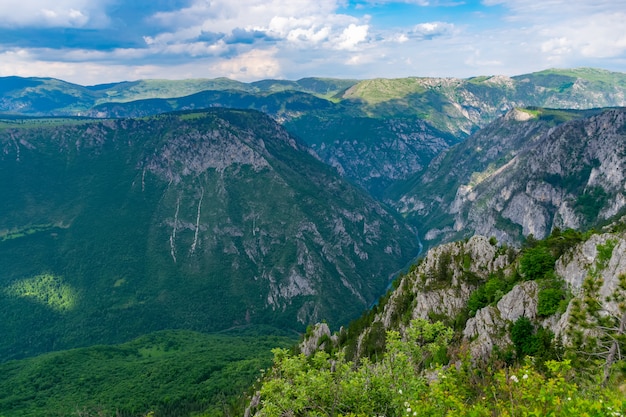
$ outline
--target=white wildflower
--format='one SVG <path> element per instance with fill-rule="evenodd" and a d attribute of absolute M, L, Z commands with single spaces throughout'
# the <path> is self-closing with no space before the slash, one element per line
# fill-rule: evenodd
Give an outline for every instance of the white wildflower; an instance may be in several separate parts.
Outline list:
<path fill-rule="evenodd" d="M 522 378 L 525 380 L 529 378 L 528 374 L 524 374 Z"/>
<path fill-rule="evenodd" d="M 512 381 L 517 383 L 518 381 L 519 383 L 519 378 L 518 380 L 517 376 L 513 375 L 510 377 L 510 381 L 511 379 Z"/>

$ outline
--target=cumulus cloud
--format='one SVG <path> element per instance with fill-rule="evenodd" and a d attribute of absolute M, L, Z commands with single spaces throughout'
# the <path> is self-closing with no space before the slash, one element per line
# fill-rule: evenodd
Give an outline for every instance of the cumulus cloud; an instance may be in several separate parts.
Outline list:
<path fill-rule="evenodd" d="M 497 74 L 513 75 L 554 66 L 603 66 L 608 69 L 622 70 L 626 64 L 626 34 L 623 30 L 626 13 L 625 0 L 548 0 L 533 2 L 525 0 L 483 0 L 479 3 L 456 0 L 159 0 L 155 1 L 93 0 L 0 0 L 0 75 L 54 76 L 81 83 L 94 83 L 99 72 L 100 83 L 132 78 L 172 78 L 226 76 L 242 80 L 271 77 L 333 76 L 350 78 L 393 77 L 416 75 L 441 76 L 466 76 Z M 398 10 L 403 13 L 395 19 L 389 18 Z"/>
<path fill-rule="evenodd" d="M 344 49 L 351 50 L 356 48 L 356 46 L 367 39 L 368 31 L 368 25 L 359 25 L 351 24 L 346 28 L 345 28 L 339 37 L 336 44 L 337 49 L 344 50 Z"/>
<path fill-rule="evenodd" d="M 225 76 L 231 78 L 245 81 L 249 81 L 266 78 L 276 78 L 281 76 L 281 67 L 279 61 L 275 58 L 276 52 L 275 48 L 268 50 L 253 50 L 232 58 L 221 61 L 209 67 L 207 72 L 213 74 L 222 74 L 219 76 Z"/>
<path fill-rule="evenodd" d="M 0 26 L 7 27 L 27 27 L 31 26 L 46 27 L 102 27 L 109 21 L 103 9 L 107 2 L 84 0 L 57 0 L 53 2 L 46 0 L 0 0 L 0 7 L 3 11 L 0 15 Z"/>
<path fill-rule="evenodd" d="M 455 25 L 450 23 L 444 22 L 429 22 L 416 25 L 408 34 L 411 36 L 420 38 L 425 39 L 432 39 L 440 36 L 451 35 L 455 33 Z"/>

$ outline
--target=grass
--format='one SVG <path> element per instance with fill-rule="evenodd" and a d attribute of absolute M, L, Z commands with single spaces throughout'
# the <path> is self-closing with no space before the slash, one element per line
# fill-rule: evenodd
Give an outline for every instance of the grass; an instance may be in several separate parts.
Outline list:
<path fill-rule="evenodd" d="M 374 105 L 404 97 L 408 95 L 417 93 L 419 94 L 424 93 L 428 90 L 420 83 L 419 79 L 413 78 L 385 79 L 380 78 L 376 79 L 362 81 L 351 88 L 344 95 L 344 99 L 361 99 L 369 105 Z"/>

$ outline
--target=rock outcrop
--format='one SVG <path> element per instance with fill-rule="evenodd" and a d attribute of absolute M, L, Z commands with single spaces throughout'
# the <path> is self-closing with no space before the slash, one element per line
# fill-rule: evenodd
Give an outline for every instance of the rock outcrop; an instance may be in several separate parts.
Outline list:
<path fill-rule="evenodd" d="M 626 108 L 580 113 L 549 110 L 515 110 L 435 159 L 413 190 L 399 198 L 398 209 L 428 227 L 423 232 L 429 244 L 470 236 L 475 233 L 496 237 L 499 241 L 518 244 L 524 236 L 532 235 L 536 238 L 544 238 L 555 228 L 588 228 L 625 211 L 626 205 Z"/>

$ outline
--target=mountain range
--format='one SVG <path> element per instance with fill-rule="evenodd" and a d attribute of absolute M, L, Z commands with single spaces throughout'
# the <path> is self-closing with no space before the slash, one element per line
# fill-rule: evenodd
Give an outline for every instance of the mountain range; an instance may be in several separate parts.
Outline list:
<path fill-rule="evenodd" d="M 529 108 L 513 110 L 471 136 L 462 143 L 440 154 L 423 174 L 415 176 L 412 182 L 397 188 L 395 196 L 388 198 L 405 216 L 422 225 L 420 229 L 429 245 L 439 242 L 465 238 L 475 234 L 494 236 L 501 241 L 519 245 L 528 234 L 541 239 L 549 235 L 553 228 L 585 230 L 626 213 L 626 180 L 625 109 L 559 110 Z"/>
<path fill-rule="evenodd" d="M 568 70 L 549 70 L 511 77 L 499 76 L 483 76 L 466 79 L 413 77 L 397 79 L 351 80 L 307 78 L 296 81 L 265 80 L 247 84 L 226 79 L 173 81 L 153 80 L 119 83 L 85 87 L 45 78 L 29 79 L 14 77 L 0 78 L 0 113 L 41 116 L 141 117 L 170 111 L 189 110 L 213 107 L 248 108 L 265 112 L 314 150 L 321 160 L 334 167 L 344 176 L 378 197 L 382 196 L 387 188 L 424 170 L 433 157 L 513 108 L 530 106 L 575 109 L 626 106 L 626 74 L 597 69 L 581 68 Z"/>
<path fill-rule="evenodd" d="M 366 323 L 338 333 L 354 355 L 376 353 L 381 334 L 412 317 L 444 318 L 471 342 L 485 335 L 493 348 L 496 336 L 483 328 L 517 306 L 516 299 L 538 298 L 539 290 L 516 276 L 518 248 L 544 238 L 577 246 L 576 256 L 615 241 L 622 247 L 621 225 L 626 214 L 626 102 L 626 74 L 591 69 L 545 71 L 512 77 L 493 76 L 464 79 L 419 78 L 360 80 L 309 78 L 296 81 L 266 80 L 246 84 L 226 79 L 173 81 L 150 80 L 83 87 L 48 78 L 0 77 L 0 315 L 0 364 L 13 378 L 39 381 L 0 397 L 0 414 L 34 415 L 62 400 L 38 397 L 42 407 L 33 412 L 27 403 L 40 386 L 55 386 L 41 369 L 61 369 L 64 362 L 79 370 L 80 355 L 111 358 L 138 371 L 154 360 L 186 364 L 185 355 L 201 358 L 203 344 L 214 344 L 221 353 L 233 345 L 246 354 L 232 355 L 232 366 L 239 367 L 243 385 L 252 383 L 257 368 L 267 366 L 267 343 L 286 344 L 312 323 L 323 321 L 336 330 L 365 311 Z M 97 396 L 111 414 L 136 415 L 198 412 L 208 406 L 197 395 L 217 396 L 231 359 L 223 359 L 212 376 L 211 364 L 193 380 L 177 379 L 182 384 L 208 384 L 158 406 L 147 393 L 140 410 L 127 398 L 123 409 L 113 410 L 110 396 Z M 506 284 L 470 313 L 465 306 L 495 278 L 507 275 Z M 606 227 L 615 234 L 596 238 L 577 236 L 571 243 L 568 228 L 584 231 Z M 581 259 L 570 260 L 560 246 L 553 256 L 566 268 L 584 263 Z M 622 262 L 612 252 L 611 281 L 615 284 Z M 335 336 L 325 331 L 312 343 L 311 352 Z M 251 334 L 259 337 L 258 349 L 245 347 Z M 504 298 L 508 304 L 497 311 L 487 308 Z M 471 345 L 477 355 L 485 350 L 482 342 Z M 496 323 L 501 333 L 513 318 Z M 581 288 L 579 281 L 564 280 L 573 288 Z M 566 289 L 560 287 L 559 302 L 566 299 Z M 399 289 L 379 299 L 393 284 Z"/>

